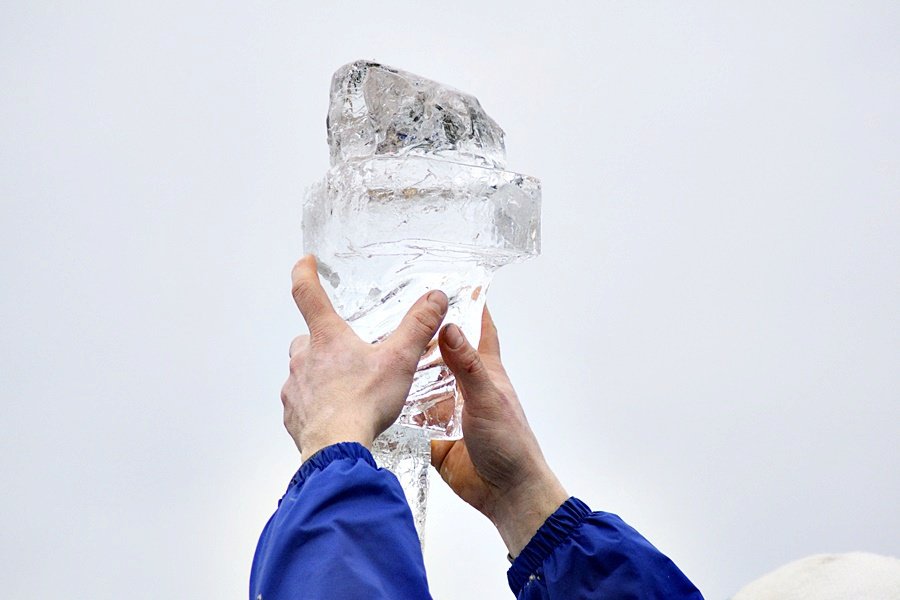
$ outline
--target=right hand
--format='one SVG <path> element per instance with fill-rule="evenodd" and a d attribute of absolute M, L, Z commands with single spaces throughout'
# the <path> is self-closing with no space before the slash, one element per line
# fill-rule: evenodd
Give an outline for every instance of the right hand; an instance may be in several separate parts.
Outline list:
<path fill-rule="evenodd" d="M 290 347 L 290 374 L 282 390 L 285 425 L 305 460 L 322 448 L 340 442 L 357 442 L 370 448 L 375 438 L 397 419 L 407 397 L 419 359 L 440 325 L 447 311 L 448 301 L 445 293 L 434 290 L 420 298 L 409 310 L 395 331 L 383 341 L 374 345 L 363 341 L 335 311 L 320 282 L 315 257 L 308 255 L 299 261 L 292 271 L 292 294 L 311 334 L 295 338 Z"/>
<path fill-rule="evenodd" d="M 440 332 L 439 341 L 442 358 L 455 375 L 464 399 L 462 418 L 464 438 L 459 441 L 432 441 L 432 464 L 455 493 L 490 519 L 497 528 L 511 555 L 516 557 L 547 518 L 568 499 L 567 493 L 547 464 L 501 362 L 498 333 L 486 306 L 482 318 L 481 338 L 477 352 L 468 342 L 459 327 L 453 324 L 445 326 Z"/>

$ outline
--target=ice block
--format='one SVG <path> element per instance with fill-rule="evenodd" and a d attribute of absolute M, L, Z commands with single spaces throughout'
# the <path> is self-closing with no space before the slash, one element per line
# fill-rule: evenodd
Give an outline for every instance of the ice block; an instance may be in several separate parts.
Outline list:
<path fill-rule="evenodd" d="M 316 254 L 324 286 L 337 311 L 363 340 L 376 343 L 392 333 L 413 303 L 428 290 L 439 289 L 448 294 L 449 306 L 445 321 L 459 324 L 472 344 L 479 343 L 482 308 L 494 271 L 506 264 L 539 255 L 541 184 L 536 178 L 506 170 L 504 133 L 473 96 L 419 76 L 369 61 L 357 61 L 340 68 L 333 76 L 327 124 L 331 166 L 321 181 L 310 188 L 304 203 L 302 228 L 305 252 Z M 421 358 L 405 405 L 397 422 L 374 442 L 373 454 L 378 464 L 396 474 L 407 496 L 421 541 L 424 537 L 431 439 L 457 439 L 462 436 L 461 421 L 462 402 L 454 377 L 441 358 L 434 340 Z"/>

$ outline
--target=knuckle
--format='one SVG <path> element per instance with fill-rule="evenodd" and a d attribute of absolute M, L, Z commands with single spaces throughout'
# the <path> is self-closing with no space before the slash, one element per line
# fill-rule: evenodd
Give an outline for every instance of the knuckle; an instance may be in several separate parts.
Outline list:
<path fill-rule="evenodd" d="M 294 409 L 290 397 L 283 389 L 282 393 L 283 415 L 283 421 L 286 427 L 293 421 Z"/>
<path fill-rule="evenodd" d="M 436 310 L 429 308 L 413 313 L 413 324 L 416 330 L 424 336 L 427 335 L 432 334 L 439 318 Z"/>
<path fill-rule="evenodd" d="M 308 335 L 298 335 L 292 340 L 291 344 L 291 348 L 297 348 L 302 344 L 308 339 Z"/>
<path fill-rule="evenodd" d="M 463 363 L 463 367 L 466 373 L 475 376 L 480 375 L 484 370 L 484 366 L 477 352 L 471 351 L 465 357 Z"/>
<path fill-rule="evenodd" d="M 292 296 L 298 304 L 304 304 L 310 302 L 314 296 L 314 288 L 310 281 L 306 279 L 299 279 L 293 283 L 292 290 Z"/>
<path fill-rule="evenodd" d="M 295 299 L 299 300 L 304 297 L 307 292 L 308 288 L 308 283 L 304 280 L 300 279 L 293 282 L 292 287 L 292 295 Z"/>

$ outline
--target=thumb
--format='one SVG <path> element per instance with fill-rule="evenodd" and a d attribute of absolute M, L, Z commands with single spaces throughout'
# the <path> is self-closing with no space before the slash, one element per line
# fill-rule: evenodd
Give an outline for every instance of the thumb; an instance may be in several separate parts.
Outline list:
<path fill-rule="evenodd" d="M 391 334 L 386 343 L 395 347 L 396 350 L 416 364 L 437 331 L 448 309 L 448 298 L 442 291 L 434 290 L 420 298 L 409 310 L 396 330 Z"/>
<path fill-rule="evenodd" d="M 491 380 L 479 354 L 467 341 L 461 329 L 456 324 L 449 324 L 440 331 L 439 342 L 442 357 L 455 376 L 462 390 L 465 401 L 466 410 L 483 410 L 494 405 L 498 394 L 497 389 Z"/>

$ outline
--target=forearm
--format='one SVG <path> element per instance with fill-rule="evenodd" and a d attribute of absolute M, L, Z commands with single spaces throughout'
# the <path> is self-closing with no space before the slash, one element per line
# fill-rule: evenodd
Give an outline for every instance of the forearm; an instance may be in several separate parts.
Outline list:
<path fill-rule="evenodd" d="M 421 551 L 410 512 L 398 482 L 390 472 L 377 469 L 368 451 L 359 444 L 338 444 L 328 447 L 305 463 L 291 482 L 275 513 L 265 527 L 255 554 L 251 576 L 250 598 L 255 600 L 260 593 L 267 600 L 274 600 L 300 597 L 313 600 L 331 598 L 429 598 Z"/>
<path fill-rule="evenodd" d="M 491 508 L 488 516 L 497 529 L 511 556 L 516 557 L 550 516 L 554 514 L 569 497 L 564 488 L 549 468 L 544 467 L 540 475 L 524 476 L 519 485 L 505 491 Z"/>
<path fill-rule="evenodd" d="M 520 600 L 541 600 L 551 598 L 606 597 L 613 598 L 653 598 L 702 600 L 701 594 L 673 562 L 617 516 L 609 513 L 593 512 L 579 500 L 571 498 L 546 521 L 515 560 L 508 573 L 509 586 Z"/>

